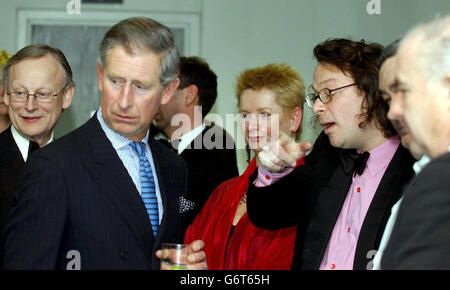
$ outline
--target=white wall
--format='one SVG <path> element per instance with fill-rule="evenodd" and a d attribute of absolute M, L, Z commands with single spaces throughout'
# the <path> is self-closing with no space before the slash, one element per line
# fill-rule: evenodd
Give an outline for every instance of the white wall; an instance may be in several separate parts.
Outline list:
<path fill-rule="evenodd" d="M 439 12 L 450 13 L 450 0 L 371 0 L 381 3 L 381 14 L 369 15 L 365 9 L 369 0 L 184 0 L 124 0 L 124 5 L 82 5 L 82 11 L 116 11 L 139 12 L 199 13 L 201 20 L 200 55 L 206 59 L 218 75 L 219 97 L 212 111 L 222 115 L 237 112 L 234 88 L 236 75 L 248 68 L 273 62 L 288 62 L 302 74 L 307 85 L 311 84 L 315 61 L 312 55 L 312 49 L 318 43 L 330 37 L 349 37 L 355 40 L 377 41 L 385 45 L 400 37 L 414 24 L 431 18 Z M 15 46 L 17 34 L 17 11 L 23 8 L 41 10 L 56 10 L 66 13 L 66 5 L 70 0 L 0 0 L 0 48 L 13 52 L 19 48 Z M 314 141 L 315 135 L 307 120 L 303 123 L 304 129 L 303 140 Z M 241 151 L 238 158 L 241 172 L 246 165 Z M 306 110 L 305 117 L 311 116 L 310 110 Z"/>

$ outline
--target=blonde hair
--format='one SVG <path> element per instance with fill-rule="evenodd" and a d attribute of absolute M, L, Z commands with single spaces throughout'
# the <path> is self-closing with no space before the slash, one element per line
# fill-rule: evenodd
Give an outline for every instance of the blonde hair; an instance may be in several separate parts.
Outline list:
<path fill-rule="evenodd" d="M 12 56 L 12 55 L 8 53 L 4 50 L 0 50 L 0 67 L 1 67 L 5 66 L 7 62 Z"/>
<path fill-rule="evenodd" d="M 244 90 L 249 89 L 256 90 L 260 90 L 264 88 L 268 89 L 274 92 L 276 97 L 275 102 L 284 109 L 286 113 L 291 114 L 296 107 L 302 108 L 305 101 L 305 86 L 302 78 L 299 73 L 288 64 L 283 63 L 281 64 L 269 64 L 244 71 L 237 77 L 236 96 L 238 99 L 238 106 L 240 103 L 240 97 Z M 296 139 L 299 139 L 301 132 L 301 126 L 300 126 L 296 133 Z"/>

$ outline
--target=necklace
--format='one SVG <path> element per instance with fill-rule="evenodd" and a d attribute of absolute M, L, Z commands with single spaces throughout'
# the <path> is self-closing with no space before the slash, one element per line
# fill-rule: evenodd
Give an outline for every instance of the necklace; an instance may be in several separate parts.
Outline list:
<path fill-rule="evenodd" d="M 246 204 L 247 193 L 243 193 L 245 194 L 241 197 L 239 204 L 239 205 L 244 204 Z"/>

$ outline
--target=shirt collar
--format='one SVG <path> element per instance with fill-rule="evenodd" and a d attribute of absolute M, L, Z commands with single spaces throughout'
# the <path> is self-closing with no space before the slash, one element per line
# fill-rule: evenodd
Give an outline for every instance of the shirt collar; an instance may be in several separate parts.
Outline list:
<path fill-rule="evenodd" d="M 23 137 L 16 129 L 12 124 L 11 126 L 11 132 L 14 140 L 19 149 L 24 161 L 26 162 L 27 160 L 28 155 L 29 143 L 30 141 L 26 138 Z M 54 140 L 54 133 L 52 130 L 50 138 L 46 144 L 44 146 L 49 144 L 50 143 Z"/>
<path fill-rule="evenodd" d="M 413 168 L 414 170 L 416 175 L 420 173 L 420 172 L 431 160 L 427 155 L 423 155 L 421 158 L 421 159 L 414 163 Z"/>
<path fill-rule="evenodd" d="M 386 169 L 391 161 L 395 153 L 401 142 L 399 137 L 400 136 L 396 135 L 378 146 L 369 151 L 370 156 L 367 162 L 367 168 L 372 176 L 374 176 L 379 172 Z"/>
<path fill-rule="evenodd" d="M 118 133 L 113 130 L 107 125 L 102 116 L 102 111 L 101 107 L 100 107 L 97 112 L 97 118 L 105 134 L 108 139 L 112 144 L 113 148 L 116 150 L 123 148 L 129 145 L 132 141 Z M 140 141 L 145 143 L 146 145 L 148 142 L 149 136 L 149 132 L 148 130 L 146 136 Z"/>
<path fill-rule="evenodd" d="M 178 147 L 178 154 L 181 154 L 194 139 L 206 128 L 205 124 L 201 124 L 203 125 L 197 127 L 185 134 L 179 138 L 180 141 Z"/>

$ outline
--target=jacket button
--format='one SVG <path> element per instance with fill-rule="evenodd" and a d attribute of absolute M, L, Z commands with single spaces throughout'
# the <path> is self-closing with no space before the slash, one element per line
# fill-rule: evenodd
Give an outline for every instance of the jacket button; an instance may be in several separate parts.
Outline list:
<path fill-rule="evenodd" d="M 120 254 L 120 257 L 125 260 L 129 259 L 128 258 L 128 252 L 124 251 L 123 250 Z"/>

